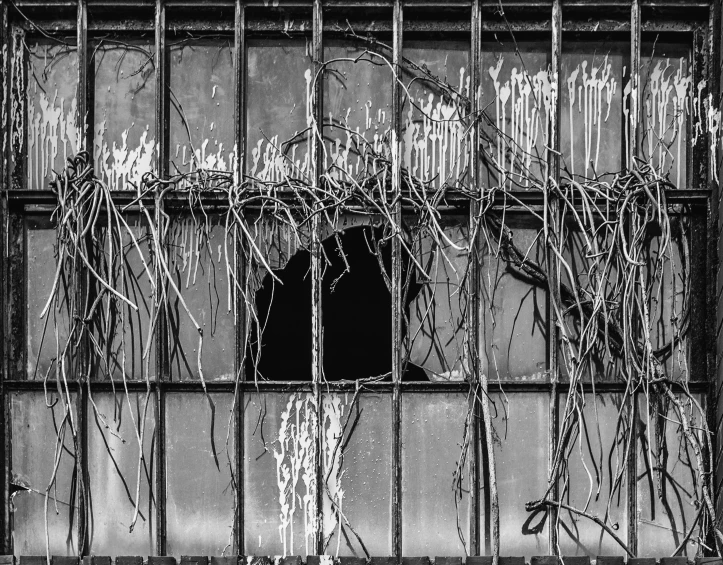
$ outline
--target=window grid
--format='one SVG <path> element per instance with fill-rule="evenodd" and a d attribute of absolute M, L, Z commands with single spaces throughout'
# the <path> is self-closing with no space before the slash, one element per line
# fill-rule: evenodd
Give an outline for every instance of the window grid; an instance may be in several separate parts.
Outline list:
<path fill-rule="evenodd" d="M 401 382 L 402 305 L 401 300 L 401 250 L 397 239 L 393 248 L 393 381 L 375 387 L 392 393 L 393 408 L 393 464 L 395 476 L 392 487 L 393 513 L 393 554 L 402 556 L 401 515 L 401 398 L 403 393 L 418 390 L 467 390 L 478 385 L 479 371 L 473 371 L 474 382 L 433 386 Z M 166 554 L 165 459 L 163 452 L 165 420 L 165 394 L 170 391 L 199 391 L 201 383 L 181 383 L 168 381 L 167 336 L 165 321 L 156 337 L 157 382 L 153 384 L 157 401 L 156 422 L 159 438 L 156 448 L 157 554 Z M 155 9 L 156 119 L 156 137 L 159 147 L 158 171 L 162 176 L 168 173 L 168 115 L 166 82 L 168 77 L 165 52 L 166 8 L 164 0 L 157 0 Z M 472 480 L 470 554 L 490 553 L 489 512 L 488 488 L 484 489 L 485 501 L 478 498 L 484 455 L 477 451 L 485 425 L 474 428 L 475 439 L 471 472 Z M 235 0 L 235 108 L 241 109 L 235 118 L 235 138 L 238 147 L 243 147 L 245 127 L 245 55 L 246 33 L 257 26 L 258 22 L 246 20 L 246 8 L 242 0 Z M 558 382 L 557 333 L 554 316 L 548 317 L 549 370 L 553 377 L 550 383 L 504 383 L 507 391 L 547 391 L 550 395 L 550 457 L 557 440 L 559 395 L 565 390 L 565 384 Z M 318 221 L 314 224 L 312 261 L 313 279 L 313 383 L 298 388 L 313 391 L 321 407 L 321 286 L 320 227 Z M 687 194 L 671 194 L 669 201 L 706 206 L 708 193 L 695 190 L 709 185 L 707 139 L 701 139 L 692 151 L 692 190 Z M 87 115 L 88 85 L 88 11 L 86 0 L 79 0 L 76 23 L 79 67 L 78 117 Z M 709 29 L 694 28 L 693 82 L 707 75 L 713 79 L 717 70 L 709 64 L 718 50 L 716 41 L 707 42 L 718 16 L 716 5 L 711 6 Z M 256 387 L 253 382 L 208 384 L 210 390 L 239 391 L 235 428 L 237 441 L 236 456 L 237 485 L 243 485 L 244 438 L 243 433 L 243 393 Z M 473 0 L 470 13 L 471 53 L 473 84 L 479 86 L 480 37 L 482 30 L 497 27 L 487 20 L 481 0 Z M 552 64 L 560 92 L 560 56 L 562 45 L 563 9 L 561 0 L 553 0 L 550 19 Z M 634 75 L 640 64 L 641 29 L 655 27 L 652 23 L 641 24 L 641 7 L 638 0 L 633 0 L 630 12 L 631 61 Z M 320 70 L 323 59 L 324 11 L 321 0 L 313 0 L 313 33 L 312 38 L 316 72 Z M 7 429 L 9 392 L 17 390 L 40 390 L 43 384 L 15 379 L 6 354 L 4 388 L 5 405 L 3 428 Z M 398 69 L 403 40 L 403 7 L 400 0 L 393 0 L 393 65 Z M 2 210 L 4 218 L 24 203 L 30 206 L 47 195 L 29 195 L 18 189 L 14 195 L 3 191 Z M 471 348 L 476 352 L 482 304 L 476 292 L 470 292 L 473 301 L 468 313 Z M 629 517 L 636 516 L 635 450 L 631 450 L 627 484 Z M 237 488 L 236 545 L 239 553 L 243 552 L 243 516 L 244 488 Z M 25 175 L 10 172 L 8 154 L 2 153 L 4 188 L 20 189 Z M 555 180 L 559 181 L 560 132 L 556 127 L 548 160 Z M 81 417 L 81 447 L 78 454 L 78 463 L 87 481 L 87 418 Z M 12 41 L 8 2 L 1 5 L 2 30 L 4 45 Z M 401 130 L 400 88 L 395 80 L 393 122 L 399 139 Z M 243 341 L 247 328 L 240 322 L 237 326 L 236 373 L 240 373 Z M 85 415 L 88 401 L 86 388 L 74 383 L 70 389 L 77 390 L 80 413 Z M 317 83 L 314 95 L 315 109 L 319 123 L 323 117 L 321 83 Z M 636 552 L 636 519 L 628 520 L 628 545 Z M 79 357 L 82 374 L 87 374 L 89 354 L 87 343 L 81 345 Z M 9 512 L 6 505 L 3 523 L 5 553 L 10 547 Z M 316 140 L 313 149 L 315 170 L 322 170 L 320 141 Z M 472 178 L 479 179 L 478 147 L 474 143 Z M 287 390 L 286 384 L 258 383 L 259 390 Z M 710 393 L 712 382 L 691 383 L 691 390 Z M 470 285 L 479 281 L 479 262 L 472 261 Z M 624 385 L 597 383 L 597 390 L 621 391 Z M 557 545 L 556 528 L 548 528 L 551 552 Z M 487 532 L 479 532 L 481 507 L 486 515 Z M 238 321 L 245 320 L 244 302 L 238 299 Z M 479 204 L 470 205 L 470 222 L 479 215 Z M 93 390 L 108 390 L 111 384 L 94 382 Z M 351 385 L 324 383 L 333 390 L 348 389 Z M 238 159 L 235 178 L 240 179 L 244 164 Z M 9 56 L 3 62 L 3 70 L 9 75 L 11 62 Z M 710 301 L 713 287 L 710 280 L 704 286 Z M 164 210 L 157 201 L 154 211 L 158 219 Z M 23 92 L 11 94 L 9 86 L 2 96 L 24 96 Z M 710 80 L 710 91 L 717 92 L 717 80 Z M 490 392 L 500 389 L 494 382 L 486 386 Z M 81 521 L 78 525 L 81 537 L 87 525 Z M 128 388 L 139 391 L 142 383 L 133 383 Z M 557 97 L 558 125 L 562 98 Z M 6 322 L 2 330 L 8 335 L 13 335 Z M 322 549 L 321 533 L 317 537 L 317 550 Z M 559 214 L 553 201 L 550 207 L 554 216 Z M 398 204 L 395 213 L 400 220 L 402 207 Z M 11 455 L 6 439 L 5 460 Z M 710 348 L 707 366 L 712 367 Z M 554 509 L 549 516 L 552 523 L 555 519 Z M 321 466 L 317 460 L 316 468 L 321 476 Z M 92 140 L 85 139 L 87 146 L 92 148 Z M 537 195 L 529 195 L 529 201 L 534 202 Z M 709 258 L 714 255 L 709 242 Z M 478 108 L 476 95 L 472 103 Z"/>

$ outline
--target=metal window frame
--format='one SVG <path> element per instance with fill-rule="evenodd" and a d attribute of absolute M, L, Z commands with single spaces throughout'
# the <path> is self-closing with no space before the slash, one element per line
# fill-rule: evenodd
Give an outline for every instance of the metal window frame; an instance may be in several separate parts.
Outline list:
<path fill-rule="evenodd" d="M 693 34 L 692 59 L 695 80 L 706 78 L 710 95 L 719 98 L 721 0 L 503 0 L 451 0 L 443 5 L 469 17 L 430 21 L 404 20 L 404 11 L 438 6 L 439 2 L 420 0 L 285 0 L 279 7 L 303 13 L 302 21 L 311 25 L 315 70 L 322 68 L 324 35 L 334 31 L 333 23 L 325 22 L 325 11 L 373 7 L 388 10 L 392 20 L 374 25 L 373 30 L 391 32 L 393 39 L 393 66 L 399 70 L 405 32 L 434 30 L 469 34 L 471 75 L 475 94 L 480 83 L 481 33 L 541 31 L 550 34 L 552 70 L 560 88 L 563 32 L 596 29 L 629 32 L 633 75 L 640 65 L 641 33 L 651 31 L 685 31 Z M 167 174 L 168 130 L 167 61 L 165 43 L 169 12 L 198 4 L 199 0 L 55 0 L 0 0 L 0 71 L 4 77 L 1 98 L 6 109 L 15 94 L 10 83 L 13 27 L 31 28 L 32 14 L 61 6 L 76 13 L 76 18 L 42 21 L 53 30 L 76 31 L 78 55 L 78 125 L 85 128 L 89 97 L 88 31 L 108 30 L 123 31 L 154 30 L 156 66 L 156 137 L 159 147 L 158 173 Z M 396 239 L 392 248 L 392 333 L 393 337 L 392 382 L 369 385 L 371 389 L 391 395 L 393 416 L 392 555 L 402 560 L 402 394 L 414 392 L 466 392 L 479 386 L 479 326 L 483 306 L 475 289 L 480 279 L 479 263 L 472 261 L 468 290 L 471 300 L 467 315 L 470 351 L 476 366 L 470 383 L 402 383 L 402 343 L 401 248 Z M 322 410 L 322 331 L 320 228 L 318 216 L 312 234 L 312 342 L 312 383 L 245 382 L 242 363 L 247 328 L 244 300 L 236 300 L 237 312 L 235 367 L 237 382 L 207 383 L 208 391 L 236 393 L 236 496 L 235 539 L 238 554 L 244 551 L 244 395 L 253 391 L 306 391 L 314 394 Z M 234 138 L 238 153 L 236 179 L 241 179 L 246 127 L 246 59 L 247 33 L 262 35 L 284 32 L 283 22 L 274 17 L 248 18 L 248 11 L 264 14 L 266 0 L 213 0 L 203 6 L 233 10 L 234 20 L 174 22 L 174 29 L 234 32 L 235 120 Z M 716 275 L 720 193 L 711 173 L 709 140 L 705 137 L 691 150 L 691 188 L 669 193 L 670 205 L 687 206 L 698 214 L 705 214 L 708 230 L 704 256 L 706 277 L 700 284 L 708 311 L 717 309 Z M 158 330 L 156 346 L 157 380 L 151 385 L 156 398 L 156 485 L 157 555 L 166 555 L 165 395 L 169 392 L 200 392 L 200 383 L 170 381 L 168 372 L 167 329 L 164 321 Z M 17 350 L 3 337 L 14 335 L 6 316 L 0 326 L 0 354 L 2 358 L 0 432 L 6 440 L 1 456 L 6 479 L 0 498 L 5 510 L 0 515 L 3 553 L 11 553 L 9 494 L 12 446 L 9 400 L 12 391 L 42 390 L 42 383 L 14 377 L 9 354 Z M 470 530 L 470 555 L 490 554 L 490 504 L 484 450 L 484 431 L 478 403 L 475 403 L 471 467 Z M 12 146 L 4 140 L 0 158 L 0 240 L 7 242 L 14 222 L 39 204 L 53 204 L 53 196 L 47 191 L 28 190 L 11 174 Z M 559 378 L 557 325 L 552 312 L 547 313 L 550 382 L 508 382 L 503 385 L 506 392 L 536 392 L 549 394 L 549 466 L 556 443 L 559 423 L 558 399 L 570 387 Z M 715 403 L 717 360 L 715 317 L 699 312 L 706 320 L 695 339 L 706 344 L 707 379 L 690 383 L 691 391 L 705 394 L 708 399 L 709 422 L 715 430 L 716 412 Z M 630 450 L 627 482 L 628 544 L 636 553 L 636 450 Z M 603 7 L 627 13 L 627 18 L 589 22 L 565 18 L 565 11 L 597 13 Z M 12 301 L 10 296 L 12 257 L 0 253 L 2 274 L 1 311 Z M 112 10 L 120 5 L 125 9 L 141 8 L 155 15 L 151 20 L 113 20 Z M 555 181 L 559 181 L 560 135 L 556 129 L 548 159 Z M 88 374 L 71 386 L 78 391 L 79 413 L 86 422 Z M 401 91 L 395 81 L 393 96 L 393 129 L 401 139 Z M 78 454 L 78 467 L 87 480 L 87 423 L 82 424 L 83 447 Z M 707 25 L 673 17 L 689 10 L 708 11 Z M 517 194 L 521 200 L 540 209 L 545 203 L 541 194 Z M 319 124 L 323 115 L 321 84 L 314 91 L 314 107 Z M 477 144 L 472 145 L 472 183 L 480 179 Z M 322 171 L 320 140 L 312 145 L 314 171 Z M 625 387 L 618 383 L 597 383 L 596 392 L 621 392 Z M 11 113 L 3 111 L 0 119 L 2 132 L 13 126 Z M 353 384 L 323 383 L 329 391 L 353 390 Z M 555 528 L 549 527 L 549 552 L 554 555 L 557 541 Z M 81 348 L 81 366 L 89 370 L 89 348 Z M 86 548 L 85 523 L 79 524 L 79 545 Z M 469 205 L 470 223 L 480 214 L 478 203 Z M 94 391 L 110 390 L 111 383 L 93 382 Z M 499 9 L 510 11 L 510 23 L 499 19 Z M 238 252 L 238 276 L 244 273 L 243 254 Z M 158 219 L 162 213 L 160 202 L 150 200 Z M 497 383 L 489 383 L 487 392 L 493 393 L 503 388 Z M 145 389 L 145 384 L 129 383 L 129 390 Z M 560 215 L 556 201 L 549 204 L 554 216 Z M 393 213 L 401 220 L 402 208 L 398 203 Z M 317 553 L 322 549 L 321 531 L 316 541 Z M 85 144 L 92 152 L 92 138 L 86 135 Z M 558 96 L 556 112 L 559 124 L 561 100 Z M 525 9 L 534 11 L 533 18 L 525 18 Z M 480 102 L 474 95 L 473 112 Z M 317 505 L 321 513 L 321 488 Z M 552 272 L 549 279 L 560 282 Z M 316 465 L 321 478 L 321 462 Z M 473 242 L 478 250 L 482 241 Z"/>

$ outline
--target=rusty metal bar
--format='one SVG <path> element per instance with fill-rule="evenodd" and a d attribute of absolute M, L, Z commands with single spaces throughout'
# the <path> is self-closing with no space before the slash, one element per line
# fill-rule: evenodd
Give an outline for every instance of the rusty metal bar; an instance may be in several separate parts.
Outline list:
<path fill-rule="evenodd" d="M 391 257 L 392 261 L 391 284 L 392 312 L 392 380 L 394 384 L 392 395 L 393 454 L 392 515 L 393 534 L 392 539 L 392 552 L 400 564 L 402 561 L 403 544 L 402 539 L 402 441 L 401 434 L 402 402 L 400 384 L 402 377 L 402 355 L 401 350 L 403 334 L 402 292 L 403 294 L 401 243 L 399 239 L 403 235 L 397 232 L 392 239 Z M 393 6 L 393 64 L 394 74 L 393 93 L 392 182 L 392 197 L 394 201 L 393 213 L 395 225 L 401 228 L 402 212 L 400 201 L 401 189 L 400 177 L 401 173 L 400 152 L 400 145 L 402 137 L 402 93 L 400 88 L 403 41 L 403 8 L 401 0 L 395 0 Z"/>
<path fill-rule="evenodd" d="M 7 328 L 8 318 L 4 315 L 0 327 L 0 353 L 2 357 L 0 379 L 0 431 L 4 439 L 0 465 L 3 470 L 4 483 L 0 496 L 0 503 L 3 509 L 0 515 L 0 530 L 2 534 L 1 548 L 4 554 L 9 554 L 12 549 L 11 514 L 9 505 L 11 469 L 11 453 L 10 436 L 7 432 L 10 423 L 9 414 L 9 398 L 6 384 L 9 374 L 8 352 L 9 348 L 4 335 L 13 335 L 12 328 Z M 9 216 L 7 195 L 9 154 L 8 153 L 7 135 L 2 134 L 2 150 L 0 154 L 0 212 L 0 241 L 4 242 L 3 251 L 0 255 L 0 271 L 2 278 L 0 285 L 0 311 L 6 312 L 6 293 L 10 288 L 10 284 L 6 253 L 9 224 Z M 0 0 L 0 72 L 2 76 L 2 90 L 0 96 L 2 107 L 0 114 L 0 131 L 8 133 L 9 82 L 10 58 L 8 48 L 9 34 L 8 11 L 8 0 Z"/>
<path fill-rule="evenodd" d="M 244 553 L 244 511 L 245 507 L 244 488 L 244 458 L 245 454 L 244 419 L 244 389 L 239 385 L 245 380 L 244 365 L 244 357 L 247 335 L 246 319 L 247 315 L 245 298 L 236 285 L 243 285 L 245 280 L 245 257 L 238 234 L 238 228 L 234 228 L 234 239 L 235 275 L 238 283 L 234 284 L 233 293 L 236 319 L 235 360 L 235 429 L 236 445 L 235 456 L 236 478 L 236 498 L 235 533 L 236 552 L 240 554 Z M 246 36 L 245 32 L 246 14 L 243 0 L 235 0 L 234 32 L 234 95 L 235 99 L 234 144 L 235 160 L 234 181 L 237 186 L 241 184 L 245 163 L 246 106 L 245 102 L 246 88 Z"/>
<path fill-rule="evenodd" d="M 720 228 L 721 198 L 719 183 L 710 181 L 711 194 L 709 206 L 707 237 L 707 311 L 717 313 L 706 317 L 705 347 L 707 352 L 707 381 L 710 389 L 706 397 L 708 427 L 714 432 L 710 436 L 710 446 L 713 456 L 706 454 L 712 463 L 711 473 L 714 478 L 711 491 L 714 505 L 719 507 L 720 493 L 716 486 L 721 483 L 720 462 L 721 439 L 717 433 L 717 424 L 723 414 L 717 413 L 719 404 L 717 393 L 719 389 L 717 360 L 721 345 L 716 334 L 720 317 L 717 310 L 717 292 L 720 261 L 718 250 L 721 234 Z M 709 7 L 709 21 L 707 33 L 709 46 L 708 65 L 708 77 L 712 98 L 720 109 L 721 72 L 720 68 L 721 54 L 721 0 L 714 0 Z M 710 149 L 712 163 L 720 163 L 720 147 Z M 715 536 L 711 526 L 710 537 Z M 713 177 L 709 170 L 709 180 Z"/>
<path fill-rule="evenodd" d="M 633 0 L 631 6 L 631 22 L 630 39 L 631 45 L 630 60 L 632 88 L 628 107 L 636 113 L 630 117 L 629 144 L 627 157 L 629 169 L 635 165 L 633 159 L 639 156 L 640 138 L 640 130 L 638 126 L 638 116 L 640 116 L 641 89 L 643 85 L 640 84 L 641 32 L 641 9 L 639 0 Z M 631 403 L 630 409 L 633 426 L 629 436 L 630 445 L 628 446 L 626 482 L 628 522 L 627 543 L 628 547 L 633 554 L 637 556 L 637 445 L 635 427 L 638 409 L 637 402 L 637 397 L 634 393 L 629 399 Z"/>
<path fill-rule="evenodd" d="M 558 353 L 558 335 L 555 312 L 549 306 L 552 300 L 561 303 L 553 297 L 559 295 L 559 274 L 556 261 L 549 245 L 558 245 L 557 241 L 546 241 L 549 287 L 548 302 L 548 358 L 551 380 L 549 410 L 549 449 L 548 472 L 550 481 L 555 479 L 551 476 L 555 450 L 558 442 L 558 416 L 557 385 L 559 380 Z M 553 80 L 557 83 L 555 89 L 557 93 L 555 113 L 550 133 L 550 145 L 553 150 L 548 152 L 547 161 L 549 168 L 549 176 L 556 185 L 560 183 L 560 138 L 561 90 L 562 22 L 562 0 L 554 0 L 552 7 L 552 18 L 551 22 L 552 36 L 551 48 Z M 551 507 L 549 511 L 549 554 L 558 555 L 558 543 L 556 526 L 557 520 L 556 510 Z M 547 204 L 546 208 L 547 220 L 555 225 L 559 223 L 559 208 L 555 198 L 546 191 Z M 556 480 L 551 492 L 554 499 L 558 498 L 558 486 Z"/>
<path fill-rule="evenodd" d="M 317 555 L 323 554 L 323 491 L 324 471 L 322 467 L 323 437 L 322 384 L 323 379 L 322 287 L 323 265 L 321 238 L 321 214 L 315 214 L 312 222 L 311 259 L 312 294 L 312 370 L 313 392 L 317 404 L 316 450 L 314 456 L 317 481 L 316 501 L 318 521 L 317 534 L 315 542 Z M 323 93 L 321 72 L 324 59 L 323 44 L 323 17 L 322 0 L 314 0 L 313 6 L 312 45 L 315 82 L 312 95 L 312 105 L 317 131 L 313 127 L 309 134 L 312 153 L 311 182 L 315 185 L 320 182 L 323 169 Z"/>
<path fill-rule="evenodd" d="M 477 225 L 480 208 L 479 202 L 475 200 L 471 203 L 469 213 L 469 229 L 472 260 L 469 267 L 468 289 L 469 305 L 467 315 L 467 337 L 468 359 L 472 360 L 469 381 L 468 409 L 471 416 L 470 493 L 470 555 L 479 555 L 481 546 L 481 514 L 483 506 L 479 502 L 482 492 L 480 476 L 488 477 L 488 473 L 481 473 L 482 463 L 480 456 L 481 420 L 480 407 L 477 401 L 480 361 L 479 357 L 480 345 L 480 310 L 482 306 L 478 289 L 480 284 L 480 265 L 477 259 L 482 241 Z M 479 137 L 477 113 L 481 106 L 480 93 L 481 37 L 481 11 L 480 0 L 474 0 L 471 9 L 471 38 L 470 71 L 472 92 L 470 109 L 473 123 L 470 133 L 470 185 L 474 190 L 481 191 L 479 172 Z M 485 484 L 484 495 L 490 491 Z M 485 504 L 483 508 L 488 509 L 490 504 Z M 490 521 L 485 519 L 485 525 Z"/>
<path fill-rule="evenodd" d="M 156 472 L 155 491 L 156 511 L 156 555 L 166 555 L 166 474 L 165 455 L 166 441 L 165 398 L 164 382 L 169 376 L 168 349 L 168 321 L 163 311 L 158 316 L 158 324 L 155 342 L 156 346 L 156 377 L 157 381 L 156 404 L 156 428 L 158 433 L 155 454 Z M 164 178 L 167 172 L 167 144 L 166 137 L 167 131 L 166 65 L 165 43 L 166 13 L 165 0 L 155 0 L 155 78 L 156 96 L 155 135 L 158 148 L 157 156 L 158 160 L 157 167 L 158 175 Z M 156 193 L 155 198 L 155 222 L 159 229 L 159 238 L 163 230 L 160 227 L 166 221 L 162 203 Z M 163 288 L 162 274 L 158 273 L 156 277 L 156 288 Z M 157 252 L 167 254 L 166 241 L 160 241 L 162 248 Z"/>

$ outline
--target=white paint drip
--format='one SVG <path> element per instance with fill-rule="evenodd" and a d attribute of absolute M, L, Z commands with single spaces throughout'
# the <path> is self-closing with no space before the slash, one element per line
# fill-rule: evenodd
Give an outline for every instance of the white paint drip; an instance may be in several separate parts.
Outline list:
<path fill-rule="evenodd" d="M 299 554 L 300 547 L 295 547 L 294 525 L 300 514 L 303 524 L 304 549 L 307 555 L 314 553 L 314 545 L 319 526 L 316 515 L 316 500 L 317 486 L 315 461 L 317 447 L 315 442 L 318 413 L 318 407 L 312 395 L 295 393 L 290 395 L 285 408 L 281 414 L 278 436 L 271 450 L 276 463 L 276 472 L 280 512 L 278 528 L 284 556 Z M 335 531 L 340 532 L 344 493 L 342 486 L 341 449 L 337 449 L 343 434 L 342 426 L 344 407 L 341 396 L 331 395 L 323 398 L 323 440 L 322 467 L 328 479 L 323 504 L 323 537 L 327 542 Z"/>
<path fill-rule="evenodd" d="M 549 133 L 555 125 L 555 110 L 557 98 L 556 82 L 550 69 L 540 70 L 534 75 L 523 69 L 512 68 L 509 79 L 503 81 L 499 76 L 505 59 L 500 56 L 496 66 L 489 67 L 488 72 L 493 81 L 495 93 L 495 125 L 499 134 L 493 136 L 496 147 L 490 147 L 490 153 L 500 173 L 498 178 L 499 186 L 512 188 L 514 182 L 530 188 L 533 174 L 532 164 L 537 161 L 536 151 L 539 145 L 538 140 L 542 132 L 542 146 L 548 146 Z M 544 159 L 545 154 L 539 156 Z"/>
<path fill-rule="evenodd" d="M 106 121 L 102 120 L 96 127 L 94 133 L 95 171 L 98 178 L 112 190 L 134 190 L 140 183 L 143 174 L 153 170 L 153 162 L 157 149 L 154 139 L 150 135 L 150 129 L 147 125 L 140 135 L 139 143 L 134 147 L 128 145 L 128 137 L 133 125 L 122 132 L 120 147 L 114 140 L 111 148 L 104 139 L 106 131 Z"/>
<path fill-rule="evenodd" d="M 569 97 L 568 102 L 570 137 L 570 161 L 571 173 L 575 175 L 575 152 L 574 143 L 575 117 L 582 114 L 584 129 L 584 168 L 582 173 L 585 177 L 589 177 L 591 172 L 590 167 L 598 171 L 601 132 L 610 115 L 613 99 L 618 87 L 618 82 L 615 78 L 612 71 L 612 65 L 607 54 L 600 65 L 591 64 L 586 59 L 573 70 L 567 80 L 567 85 Z M 574 110 L 577 101 L 577 111 Z"/>
<path fill-rule="evenodd" d="M 418 114 L 418 110 L 411 104 L 405 120 L 403 135 L 403 165 L 408 173 L 426 183 L 431 182 L 434 187 L 438 188 L 448 183 L 457 181 L 464 173 L 469 165 L 469 135 L 464 106 L 458 103 L 458 96 L 454 92 L 451 98 L 439 95 L 436 100 L 433 92 L 419 98 L 413 101 L 421 110 L 421 120 Z M 470 83 L 470 76 L 465 77 L 465 69 L 461 67 L 458 91 L 469 97 Z"/>
<path fill-rule="evenodd" d="M 31 98 L 28 103 L 28 175 L 29 187 L 39 189 L 47 189 L 46 181 L 54 167 L 61 168 L 68 158 L 76 154 L 79 146 L 79 132 L 76 124 L 77 102 L 75 97 L 68 101 L 62 98 L 58 98 L 57 89 L 51 101 L 43 91 L 36 92 L 39 96 L 37 106 Z M 56 161 L 59 155 L 63 158 L 61 162 Z M 33 88 L 38 88 L 36 83 Z"/>
<path fill-rule="evenodd" d="M 682 187 L 681 179 L 685 158 L 683 143 L 686 129 L 686 119 L 690 113 L 689 109 L 692 89 L 692 75 L 685 72 L 685 58 L 680 58 L 677 70 L 671 68 L 670 60 L 659 61 L 649 75 L 644 92 L 643 105 L 645 112 L 644 154 L 661 175 L 666 175 L 672 166 L 677 187 Z M 634 111 L 631 115 L 631 124 L 630 131 L 634 133 L 638 115 Z"/>

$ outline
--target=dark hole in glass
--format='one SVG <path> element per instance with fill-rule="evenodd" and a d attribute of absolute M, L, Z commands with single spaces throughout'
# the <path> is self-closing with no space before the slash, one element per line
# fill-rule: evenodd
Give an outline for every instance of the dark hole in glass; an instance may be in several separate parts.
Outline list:
<path fill-rule="evenodd" d="M 339 234 L 340 247 L 333 235 L 322 242 L 326 259 L 322 287 L 323 363 L 325 379 L 330 380 L 352 380 L 371 377 L 391 378 L 392 344 L 391 318 L 392 312 L 391 296 L 380 270 L 380 261 L 374 254 L 374 243 L 382 239 L 382 229 L 366 226 L 351 228 Z M 311 381 L 312 347 L 311 324 L 311 283 L 310 252 L 302 249 L 292 257 L 284 268 L 274 272 L 283 284 L 276 283 L 267 275 L 256 297 L 258 318 L 263 329 L 261 337 L 261 355 L 258 355 L 259 339 L 258 325 L 253 323 L 245 363 L 246 380 L 259 379 L 289 381 Z M 403 380 L 428 380 L 423 370 L 407 363 Z M 391 273 L 391 245 L 379 244 L 381 263 L 387 273 Z M 405 312 L 422 287 L 412 280 L 406 295 Z M 403 260 L 403 273 L 408 272 L 408 261 Z M 346 258 L 347 268 L 341 250 Z"/>

